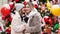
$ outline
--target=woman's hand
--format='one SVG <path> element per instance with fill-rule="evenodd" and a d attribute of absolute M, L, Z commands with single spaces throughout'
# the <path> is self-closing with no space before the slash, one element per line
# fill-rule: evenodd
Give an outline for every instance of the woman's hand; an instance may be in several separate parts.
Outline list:
<path fill-rule="evenodd" d="M 24 24 L 24 30 L 26 30 L 27 26 L 28 25 Z"/>

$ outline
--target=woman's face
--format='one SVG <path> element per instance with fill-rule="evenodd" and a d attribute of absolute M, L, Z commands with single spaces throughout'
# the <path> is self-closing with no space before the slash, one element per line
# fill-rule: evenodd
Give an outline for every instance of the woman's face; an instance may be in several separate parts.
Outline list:
<path fill-rule="evenodd" d="M 26 8 L 26 13 L 30 13 L 30 8 Z"/>
<path fill-rule="evenodd" d="M 29 6 L 30 5 L 26 5 L 26 6 L 25 10 L 27 14 L 29 14 L 31 10 Z"/>

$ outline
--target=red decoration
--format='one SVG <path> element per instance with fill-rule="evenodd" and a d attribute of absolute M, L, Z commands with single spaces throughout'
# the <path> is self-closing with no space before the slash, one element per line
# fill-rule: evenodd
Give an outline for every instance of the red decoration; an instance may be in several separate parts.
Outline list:
<path fill-rule="evenodd" d="M 27 2 L 25 0 L 23 4 L 26 5 L 27 5 Z"/>
<path fill-rule="evenodd" d="M 15 0 L 16 3 L 20 1 L 19 0 Z"/>
<path fill-rule="evenodd" d="M 38 5 L 35 4 L 34 7 L 37 8 L 38 8 Z"/>
<path fill-rule="evenodd" d="M 2 20 L 5 20 L 5 16 L 2 16 Z"/>
<path fill-rule="evenodd" d="M 12 2 L 10 5 L 9 3 L 10 8 L 13 8 L 14 6 Z"/>
<path fill-rule="evenodd" d="M 44 21 L 47 22 L 48 22 L 48 18 L 44 18 Z"/>
<path fill-rule="evenodd" d="M 10 15 L 10 9 L 9 9 L 5 7 L 4 6 L 1 10 L 1 12 L 3 16 L 7 16 Z"/>
<path fill-rule="evenodd" d="M 12 17 L 10 17 L 9 20 L 12 21 Z"/>
<path fill-rule="evenodd" d="M 49 23 L 51 27 L 53 25 L 53 21 L 50 17 L 49 19 Z"/>
<path fill-rule="evenodd" d="M 11 28 L 7 28 L 6 31 L 8 34 L 11 34 Z"/>
<path fill-rule="evenodd" d="M 51 17 L 46 16 L 45 18 L 44 16 L 44 21 L 49 23 L 51 27 L 53 25 L 53 21 Z"/>

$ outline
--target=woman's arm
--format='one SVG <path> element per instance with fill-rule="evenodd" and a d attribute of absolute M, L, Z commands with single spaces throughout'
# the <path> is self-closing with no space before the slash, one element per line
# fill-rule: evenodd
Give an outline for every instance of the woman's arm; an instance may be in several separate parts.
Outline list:
<path fill-rule="evenodd" d="M 25 25 L 27 24 L 23 23 L 22 23 L 20 19 L 14 19 L 12 22 L 12 29 L 16 32 L 21 32 L 25 29 Z"/>

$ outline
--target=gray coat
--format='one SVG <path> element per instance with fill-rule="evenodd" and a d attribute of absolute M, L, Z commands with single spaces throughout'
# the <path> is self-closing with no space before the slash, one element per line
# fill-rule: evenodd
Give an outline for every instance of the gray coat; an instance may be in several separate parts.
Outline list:
<path fill-rule="evenodd" d="M 40 32 L 41 30 L 41 25 L 40 27 L 41 23 L 41 18 L 42 20 L 40 13 L 37 12 L 35 8 L 34 10 L 36 11 L 31 11 L 29 15 L 28 16 L 29 18 L 27 26 L 29 26 L 27 28 L 27 32 Z"/>

